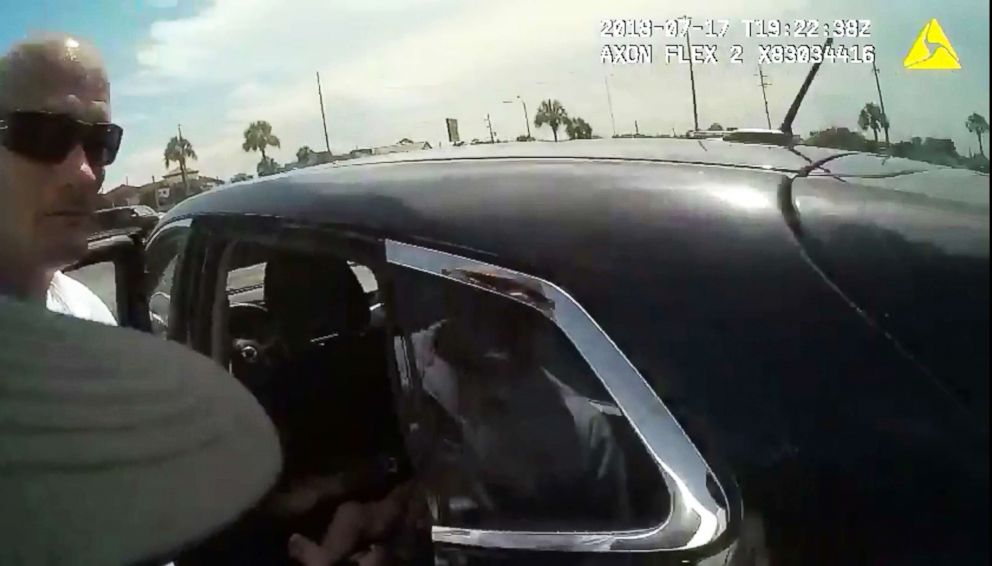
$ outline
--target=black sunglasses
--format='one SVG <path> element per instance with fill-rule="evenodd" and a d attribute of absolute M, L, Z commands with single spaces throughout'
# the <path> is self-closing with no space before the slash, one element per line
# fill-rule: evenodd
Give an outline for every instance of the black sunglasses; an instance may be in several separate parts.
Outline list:
<path fill-rule="evenodd" d="M 53 164 L 62 163 L 77 144 L 81 145 L 91 166 L 100 167 L 112 164 L 117 155 L 124 131 L 120 126 L 110 123 L 90 123 L 81 121 L 64 114 L 35 111 L 15 111 L 7 113 L 0 113 L 0 144 L 11 151 L 33 160 Z"/>

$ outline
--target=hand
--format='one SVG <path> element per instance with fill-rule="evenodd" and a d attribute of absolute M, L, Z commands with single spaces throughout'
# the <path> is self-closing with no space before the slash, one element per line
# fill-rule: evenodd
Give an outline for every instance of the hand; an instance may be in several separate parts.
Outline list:
<path fill-rule="evenodd" d="M 336 564 L 355 564 L 359 566 L 382 566 L 393 563 L 395 559 L 391 552 L 381 543 L 391 536 L 403 523 L 410 523 L 417 505 L 411 505 L 412 483 L 406 483 L 392 490 L 383 500 L 369 503 L 347 502 L 339 506 L 319 545 L 299 534 L 292 535 L 288 542 L 289 555 L 303 566 L 330 566 Z"/>
<path fill-rule="evenodd" d="M 266 502 L 266 507 L 277 517 L 290 517 L 299 516 L 311 510 L 320 502 L 327 499 L 339 499 L 347 493 L 349 486 L 343 473 L 331 476 L 312 476 L 295 483 L 285 490 L 272 494 Z"/>

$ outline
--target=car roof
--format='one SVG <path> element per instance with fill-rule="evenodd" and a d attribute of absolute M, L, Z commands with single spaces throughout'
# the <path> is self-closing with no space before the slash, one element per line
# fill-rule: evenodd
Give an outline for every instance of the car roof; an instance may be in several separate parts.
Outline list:
<path fill-rule="evenodd" d="M 426 175 L 444 179 L 464 171 L 473 164 L 488 163 L 500 167 L 502 176 L 530 176 L 527 169 L 542 163 L 562 163 L 599 162 L 628 164 L 665 164 L 714 167 L 775 173 L 791 177 L 797 175 L 872 178 L 874 186 L 892 188 L 891 180 L 923 172 L 947 173 L 950 168 L 909 160 L 837 149 L 807 146 L 784 147 L 775 145 L 742 143 L 715 139 L 694 140 L 670 138 L 646 138 L 642 139 L 578 140 L 563 142 L 516 142 L 440 148 L 356 158 L 221 186 L 187 199 L 168 211 L 162 219 L 162 226 L 179 217 L 207 214 L 252 214 L 291 217 L 314 201 L 346 193 L 354 206 L 362 198 L 372 200 L 381 187 L 391 198 L 395 190 L 384 186 L 404 180 L 405 173 L 412 183 Z M 418 184 L 416 194 L 401 193 L 401 200 L 416 200 L 445 192 L 440 182 Z M 299 193 L 292 198 L 309 202 L 285 203 L 292 192 L 287 187 L 309 187 L 305 197 Z M 570 198 L 579 194 L 575 191 L 555 193 L 554 198 Z M 362 184 L 367 190 L 351 192 L 347 185 Z M 499 198 L 514 198 L 512 191 L 500 191 Z M 987 187 L 987 175 L 977 183 Z M 541 168 L 542 173 L 550 173 L 549 168 Z M 457 215 L 458 208 L 449 211 Z M 386 168 L 391 174 L 383 176 Z"/>
<path fill-rule="evenodd" d="M 333 224 L 404 236 L 420 231 L 449 242 L 464 240 L 470 247 L 473 231 L 463 229 L 464 222 L 491 224 L 496 217 L 504 224 L 491 227 L 515 240 L 520 230 L 546 232 L 553 224 L 570 229 L 583 225 L 590 218 L 630 206 L 629 199 L 642 203 L 635 222 L 617 228 L 625 230 L 657 222 L 659 211 L 673 211 L 671 198 L 685 205 L 725 210 L 730 205 L 698 200 L 694 189 L 748 187 L 762 201 L 777 202 L 779 185 L 788 177 L 823 176 L 867 186 L 880 193 L 898 190 L 909 198 L 948 199 L 952 197 L 929 188 L 926 180 L 962 186 L 963 181 L 988 192 L 988 176 L 910 160 L 828 148 L 804 146 L 791 147 L 712 140 L 662 139 L 638 139 L 508 143 L 444 148 L 367 157 L 307 168 L 218 187 L 182 201 L 160 219 L 160 228 L 179 218 L 209 215 L 272 217 L 307 224 Z M 729 209 L 718 214 L 739 214 Z"/>
<path fill-rule="evenodd" d="M 800 171 L 814 161 L 846 153 L 837 150 L 814 148 L 806 155 L 775 146 L 674 139 L 647 139 L 643 140 L 587 140 L 563 142 L 529 142 L 453 147 L 360 158 L 224 185 L 184 200 L 162 217 L 161 227 L 180 217 L 211 215 L 262 215 L 309 222 L 343 223 L 354 225 L 405 230 L 413 219 L 400 212 L 383 216 L 383 208 L 423 213 L 427 208 L 433 218 L 466 218 L 485 213 L 487 205 L 510 211 L 532 206 L 527 222 L 541 222 L 532 203 L 543 200 L 570 201 L 568 216 L 578 221 L 601 210 L 601 198 L 614 199 L 627 182 L 618 183 L 616 179 L 638 179 L 635 190 L 651 191 L 662 186 L 680 186 L 682 171 L 710 170 L 710 178 L 720 177 L 719 183 L 733 183 L 743 175 L 771 175 L 767 190 L 774 191 L 781 175 Z M 556 213 L 539 206 L 544 217 Z"/>
<path fill-rule="evenodd" d="M 350 160 L 339 161 L 327 167 L 358 166 L 379 163 L 392 163 L 418 161 L 523 158 L 554 158 L 636 160 L 715 165 L 783 171 L 800 171 L 814 161 L 851 152 L 830 148 L 799 146 L 790 149 L 782 146 L 728 142 L 720 139 L 634 138 L 620 139 L 574 140 L 559 142 L 540 141 L 466 145 L 362 157 Z"/>

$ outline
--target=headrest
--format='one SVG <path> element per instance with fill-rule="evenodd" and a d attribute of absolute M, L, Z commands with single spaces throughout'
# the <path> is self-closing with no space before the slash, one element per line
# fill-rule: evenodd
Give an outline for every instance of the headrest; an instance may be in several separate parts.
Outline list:
<path fill-rule="evenodd" d="M 265 267 L 264 296 L 266 307 L 283 328 L 297 337 L 306 339 L 337 333 L 360 332 L 366 330 L 370 323 L 369 306 L 362 287 L 355 274 L 345 260 L 329 256 L 321 256 L 292 251 L 279 251 L 270 256 Z"/>

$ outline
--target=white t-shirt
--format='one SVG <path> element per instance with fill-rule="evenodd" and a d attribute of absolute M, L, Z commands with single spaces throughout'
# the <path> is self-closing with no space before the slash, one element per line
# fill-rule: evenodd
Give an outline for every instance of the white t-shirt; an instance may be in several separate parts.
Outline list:
<path fill-rule="evenodd" d="M 97 295 L 83 284 L 56 270 L 47 292 L 47 308 L 51 311 L 104 324 L 116 326 L 117 322 L 113 314 Z"/>

